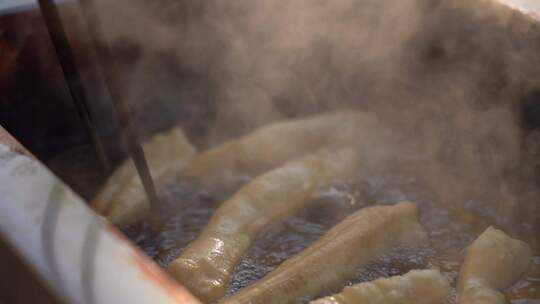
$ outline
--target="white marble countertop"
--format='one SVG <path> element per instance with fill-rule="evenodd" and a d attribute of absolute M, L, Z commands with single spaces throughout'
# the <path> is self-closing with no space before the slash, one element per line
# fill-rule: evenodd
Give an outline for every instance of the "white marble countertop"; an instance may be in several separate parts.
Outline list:
<path fill-rule="evenodd" d="M 127 303 L 200 304 L 188 291 L 176 283 L 157 265 L 142 253 L 116 229 L 92 211 L 82 199 L 43 165 L 31 156 L 0 126 L 0 198 L 0 237 L 16 250 L 41 279 L 66 303 Z"/>

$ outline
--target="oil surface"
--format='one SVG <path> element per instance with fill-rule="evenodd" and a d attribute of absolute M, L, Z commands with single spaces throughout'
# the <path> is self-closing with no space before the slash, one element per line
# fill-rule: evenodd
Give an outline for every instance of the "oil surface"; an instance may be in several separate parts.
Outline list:
<path fill-rule="evenodd" d="M 337 292 L 345 285 L 373 280 L 377 278 L 402 274 L 414 269 L 438 268 L 449 280 L 454 289 L 446 304 L 456 304 L 455 286 L 465 249 L 485 227 L 473 227 L 477 225 L 493 222 L 496 216 L 489 206 L 478 203 L 465 204 L 468 208 L 482 210 L 483 219 L 475 221 L 472 225 L 439 205 L 417 180 L 413 178 L 393 175 L 371 175 L 347 186 L 337 186 L 320 190 L 307 208 L 283 222 L 271 226 L 261 233 L 236 268 L 228 294 L 231 294 L 257 281 L 289 257 L 302 251 L 350 213 L 373 204 L 392 204 L 405 200 L 417 203 L 420 211 L 420 221 L 430 235 L 430 243 L 420 248 L 397 248 L 358 270 L 356 275 L 336 290 L 328 290 L 318 296 L 324 296 Z M 227 195 L 213 196 L 201 189 L 189 184 L 175 184 L 162 187 L 161 194 L 165 203 L 159 215 L 164 222 L 161 232 L 157 235 L 150 232 L 149 225 L 144 223 L 126 230 L 127 235 L 161 265 L 165 266 L 180 254 L 183 248 L 198 235 L 215 210 Z M 512 287 L 504 292 L 512 304 L 525 304 L 540 303 L 540 257 L 537 247 L 530 271 Z M 534 240 L 538 236 L 532 235 L 521 235 L 517 237 L 527 241 Z M 307 303 L 311 298 L 303 298 L 298 303 Z"/>

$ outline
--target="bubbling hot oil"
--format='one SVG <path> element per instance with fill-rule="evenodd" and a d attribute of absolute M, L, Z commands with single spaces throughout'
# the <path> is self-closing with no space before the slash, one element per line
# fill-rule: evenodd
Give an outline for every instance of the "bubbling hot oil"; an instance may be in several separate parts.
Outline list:
<path fill-rule="evenodd" d="M 331 187 L 320 191 L 313 200 L 309 207 L 299 212 L 282 223 L 277 223 L 265 229 L 255 241 L 236 267 L 228 293 L 231 294 L 253 283 L 275 268 L 288 258 L 306 248 L 349 214 L 374 202 L 378 204 L 392 204 L 406 199 L 418 204 L 420 215 L 420 221 L 430 235 L 430 243 L 416 248 L 405 247 L 397 248 L 358 270 L 354 277 L 335 290 L 327 290 L 316 297 L 325 296 L 337 292 L 347 285 L 373 280 L 378 278 L 399 275 L 414 269 L 438 268 L 451 283 L 453 287 L 451 295 L 445 304 L 457 304 L 455 287 L 465 248 L 478 236 L 471 231 L 470 223 L 460 222 L 447 210 L 436 204 L 436 201 L 415 178 L 384 174 L 386 175 L 371 175 L 352 185 Z M 215 210 L 228 195 L 213 196 L 194 185 L 185 183 L 170 185 L 162 188 L 161 194 L 164 205 L 159 215 L 164 221 L 163 230 L 157 235 L 152 233 L 147 222 L 125 230 L 128 236 L 161 265 L 165 266 L 181 254 L 183 248 L 201 232 Z M 504 292 L 512 304 L 540 304 L 540 252 L 536 251 L 537 256 L 533 258 L 531 270 L 511 288 Z M 493 210 L 485 205 L 482 212 L 488 222 L 493 220 Z M 307 303 L 312 298 L 302 298 L 299 303 Z M 467 205 L 477 208 L 479 203 Z"/>

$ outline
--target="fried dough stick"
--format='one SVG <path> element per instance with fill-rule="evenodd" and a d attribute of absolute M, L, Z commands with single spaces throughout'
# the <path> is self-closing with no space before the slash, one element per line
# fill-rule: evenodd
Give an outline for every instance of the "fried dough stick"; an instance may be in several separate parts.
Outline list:
<path fill-rule="evenodd" d="M 503 232 L 492 227 L 489 227 L 470 245 L 467 251 L 464 263 L 460 271 L 460 275 L 458 283 L 459 304 L 502 304 L 507 302 L 503 294 L 497 290 L 500 290 L 509 287 L 516 282 L 523 273 L 528 269 L 531 259 L 531 249 L 527 244 L 519 240 L 513 239 Z"/>
<path fill-rule="evenodd" d="M 245 181 L 245 176 L 255 176 L 274 168 L 292 159 L 300 157 L 324 147 L 338 148 L 342 146 L 354 144 L 360 145 L 365 144 L 378 122 L 376 118 L 361 112 L 344 112 L 317 116 L 309 118 L 273 123 L 262 127 L 238 139 L 234 139 L 207 151 L 194 158 L 182 169 L 172 168 L 164 174 L 159 174 L 156 185 L 167 185 L 189 181 L 216 193 L 232 191 L 239 184 Z M 134 191 L 120 190 L 121 195 L 117 194 L 112 203 L 113 207 L 108 217 L 114 223 L 120 226 L 128 225 L 136 222 L 151 208 L 143 191 Z M 161 158 L 162 163 L 166 166 L 177 158 L 177 154 Z"/>
<path fill-rule="evenodd" d="M 367 138 L 377 123 L 377 118 L 361 112 L 343 112 L 339 113 L 320 115 L 309 118 L 278 122 L 264 126 L 238 139 L 232 140 L 209 150 L 196 157 L 177 177 L 181 179 L 190 179 L 208 188 L 212 191 L 229 190 L 231 183 L 239 177 L 250 176 L 255 176 L 272 169 L 290 160 L 300 157 L 324 147 L 337 148 L 365 142 Z"/>
<path fill-rule="evenodd" d="M 369 282 L 362 283 L 346 287 L 343 291 L 332 296 L 322 298 L 311 302 L 311 304 L 362 304 L 367 303 L 390 304 L 438 304 L 443 302 L 450 292 L 450 286 L 448 280 L 437 270 L 413 270 L 404 275 L 387 278 L 382 278 Z"/>
<path fill-rule="evenodd" d="M 150 204 L 140 204 L 132 205 L 128 202 L 146 197 L 145 191 L 131 159 L 125 161 L 111 176 L 107 181 L 105 185 L 94 199 L 91 204 L 95 211 L 105 216 L 113 223 L 120 226 L 130 224 L 144 216 L 150 209 Z M 154 178 L 170 173 L 180 171 L 195 154 L 195 149 L 186 137 L 183 131 L 179 128 L 174 128 L 167 132 L 159 134 L 143 144 L 143 148 L 147 159 L 151 175 Z"/>
<path fill-rule="evenodd" d="M 426 239 L 426 234 L 417 220 L 417 207 L 411 203 L 402 203 L 392 206 L 378 206 L 362 209 L 350 215 L 307 249 L 285 261 L 278 268 L 266 275 L 263 279 L 225 299 L 220 304 L 240 304 L 249 303 L 253 304 L 272 303 L 293 303 L 302 296 L 313 296 L 321 292 L 338 286 L 353 275 L 357 269 L 396 246 L 403 245 L 414 245 Z"/>
<path fill-rule="evenodd" d="M 243 187 L 221 206 L 215 213 L 199 237 L 189 245 L 183 254 L 169 265 L 168 272 L 203 301 L 210 302 L 220 298 L 225 294 L 234 268 L 259 232 L 265 227 L 272 223 L 283 219 L 305 206 L 309 201 L 313 193 L 320 187 L 349 178 L 357 171 L 359 158 L 358 153 L 355 149 L 346 148 L 336 151 L 332 151 L 325 149 L 297 160 L 289 162 L 282 166 L 256 178 Z"/>

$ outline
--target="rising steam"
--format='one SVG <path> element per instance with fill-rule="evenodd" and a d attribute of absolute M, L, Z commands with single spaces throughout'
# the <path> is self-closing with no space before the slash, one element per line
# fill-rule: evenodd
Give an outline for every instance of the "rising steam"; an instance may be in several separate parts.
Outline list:
<path fill-rule="evenodd" d="M 513 223 L 524 218 L 534 222 L 535 206 L 528 198 L 533 188 L 524 155 L 519 103 L 527 93 L 540 86 L 540 46 L 530 39 L 535 26 L 515 14 L 488 1 L 399 0 L 393 1 L 369 0 L 261 0 L 153 1 L 101 0 L 100 4 L 109 35 L 114 45 L 131 45 L 137 55 L 128 62 L 132 93 L 138 116 L 145 123 L 160 115 L 150 128 L 163 128 L 165 124 L 180 123 L 203 145 L 211 145 L 270 121 L 345 108 L 363 109 L 380 117 L 390 131 L 372 130 L 385 142 L 370 149 L 372 166 L 383 163 L 389 158 L 403 160 L 399 168 L 425 181 L 444 206 L 454 206 L 461 211 L 468 201 L 480 199 L 499 213 L 498 224 Z M 514 231 L 522 231 L 524 227 L 515 227 Z"/>

